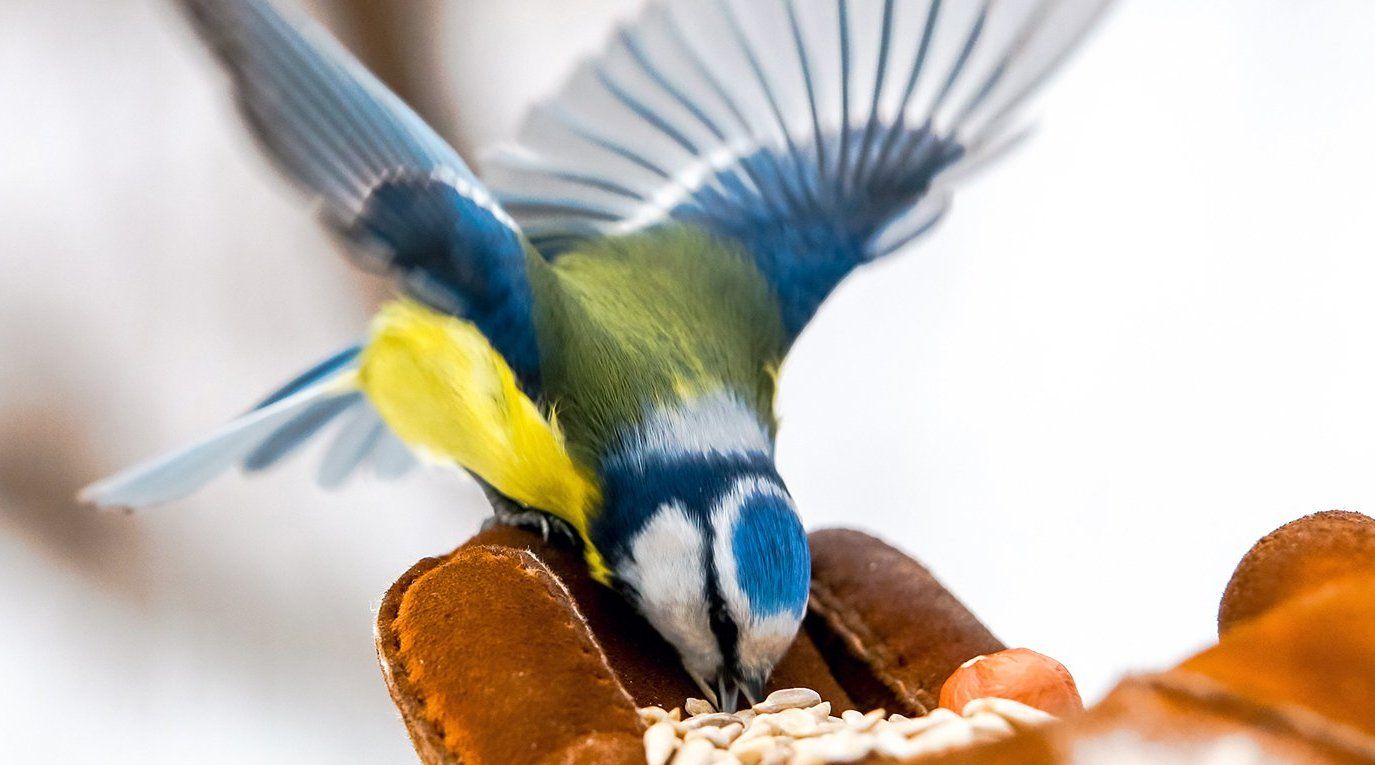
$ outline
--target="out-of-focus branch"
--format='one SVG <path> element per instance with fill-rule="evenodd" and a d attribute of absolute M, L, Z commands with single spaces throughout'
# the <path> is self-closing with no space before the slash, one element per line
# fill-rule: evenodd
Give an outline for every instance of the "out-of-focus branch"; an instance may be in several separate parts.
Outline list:
<path fill-rule="evenodd" d="M 139 528 L 120 517 L 96 512 L 76 502 L 75 488 L 103 469 L 90 450 L 92 435 L 73 405 L 74 395 L 37 398 L 0 408 L 0 532 L 15 535 L 59 565 L 68 568 L 113 591 L 136 595 L 143 589 Z"/>
<path fill-rule="evenodd" d="M 463 153 L 466 147 L 460 127 L 454 123 L 445 89 L 440 57 L 442 5 L 440 0 L 331 0 L 329 9 L 337 20 L 338 34 L 364 63 Z"/>

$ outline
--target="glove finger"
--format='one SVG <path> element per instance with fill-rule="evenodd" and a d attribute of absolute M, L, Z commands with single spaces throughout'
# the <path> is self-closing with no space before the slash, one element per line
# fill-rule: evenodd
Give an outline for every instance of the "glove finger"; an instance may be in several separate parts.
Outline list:
<path fill-rule="evenodd" d="M 1375 519 L 1353 512 L 1323 512 L 1301 518 L 1278 529 L 1257 542 L 1240 562 L 1224 593 L 1219 610 L 1219 632 L 1224 635 L 1235 627 L 1265 613 L 1282 602 L 1339 578 L 1362 573 L 1375 575 Z"/>
<path fill-rule="evenodd" d="M 643 761 L 642 728 L 633 699 L 620 684 L 565 587 L 546 566 L 529 553 L 508 548 L 467 546 L 444 558 L 422 560 L 387 592 L 377 619 L 378 654 L 393 698 L 401 711 L 418 753 L 427 765 L 485 762 L 519 765 L 552 762 L 626 764 Z"/>
<path fill-rule="evenodd" d="M 936 706 L 942 684 L 959 665 L 972 657 L 1004 649 L 1004 645 L 918 562 L 879 540 L 854 530 L 830 529 L 810 534 L 813 565 L 811 599 L 805 628 L 824 655 L 835 677 L 861 709 L 880 708 L 911 715 L 922 714 Z"/>

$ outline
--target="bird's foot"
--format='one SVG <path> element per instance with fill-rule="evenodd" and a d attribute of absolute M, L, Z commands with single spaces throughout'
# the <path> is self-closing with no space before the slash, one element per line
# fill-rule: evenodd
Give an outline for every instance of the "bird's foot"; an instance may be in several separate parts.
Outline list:
<path fill-rule="evenodd" d="M 540 534 L 543 541 L 548 542 L 552 539 L 560 540 L 572 546 L 577 546 L 580 542 L 577 532 L 571 525 L 562 519 L 543 511 L 521 507 L 509 502 L 494 503 L 493 515 L 482 524 L 484 529 L 499 525 L 504 525 L 536 532 Z"/>

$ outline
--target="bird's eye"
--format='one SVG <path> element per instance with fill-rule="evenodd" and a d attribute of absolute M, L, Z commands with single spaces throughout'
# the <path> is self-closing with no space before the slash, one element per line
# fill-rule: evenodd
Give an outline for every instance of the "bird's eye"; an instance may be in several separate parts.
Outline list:
<path fill-rule="evenodd" d="M 718 625 L 723 624 L 729 620 L 729 616 L 724 601 L 716 600 L 711 607 L 711 618 L 713 623 Z"/>
<path fill-rule="evenodd" d="M 723 599 L 713 598 L 710 609 L 710 617 L 713 630 L 720 636 L 732 636 L 739 630 Z"/>
<path fill-rule="evenodd" d="M 638 603 L 640 599 L 639 593 L 636 587 L 621 577 L 617 576 L 613 573 L 610 578 L 609 583 L 610 588 L 631 603 Z"/>
<path fill-rule="evenodd" d="M 710 610 L 711 629 L 723 656 L 728 666 L 734 662 L 737 652 L 737 643 L 739 636 L 739 627 L 729 612 L 724 601 L 713 597 Z"/>

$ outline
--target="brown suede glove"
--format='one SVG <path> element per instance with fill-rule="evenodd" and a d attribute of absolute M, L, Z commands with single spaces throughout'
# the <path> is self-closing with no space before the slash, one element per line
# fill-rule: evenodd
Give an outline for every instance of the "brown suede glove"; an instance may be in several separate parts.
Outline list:
<path fill-rule="evenodd" d="M 1085 715 L 1031 734 L 942 758 L 941 765 L 1101 763 L 1291 763 L 1320 764 L 1375 763 L 1375 520 L 1355 513 L 1329 512 L 1304 517 L 1266 536 L 1242 559 L 1221 601 L 1219 643 L 1167 671 L 1127 679 Z"/>
<path fill-rule="evenodd" d="M 644 762 L 638 706 L 678 706 L 697 690 L 681 671 L 671 649 L 614 594 L 590 582 L 576 554 L 514 529 L 487 531 L 447 557 L 422 561 L 392 587 L 378 616 L 378 643 L 384 674 L 424 763 L 638 765 Z M 1244 557 L 1222 600 L 1220 643 L 1166 672 L 1128 678 L 1088 713 L 1003 741 L 920 759 L 922 763 L 956 764 L 1279 763 L 1375 763 L 1375 525 L 1375 520 L 1354 513 L 1322 513 L 1291 523 L 1263 539 Z M 810 610 L 803 633 L 774 676 L 774 687 L 803 686 L 818 690 L 836 709 L 857 708 L 920 714 L 932 707 L 946 678 L 966 659 L 1003 648 L 924 568 L 894 549 L 856 531 L 821 531 L 812 535 L 814 566 Z M 864 765 L 892 762 L 873 756 Z"/>
<path fill-rule="evenodd" d="M 673 651 L 619 596 L 591 580 L 577 552 L 517 529 L 499 527 L 482 532 L 449 556 L 421 560 L 388 591 L 378 615 L 378 648 L 384 675 L 423 762 L 431 764 L 500 765 L 575 763 L 618 765 L 644 762 L 639 706 L 677 707 L 700 692 L 683 671 Z M 810 611 L 803 632 L 774 673 L 770 688 L 805 687 L 815 689 L 838 710 L 875 708 L 917 716 L 934 707 L 944 680 L 964 661 L 1004 646 L 917 562 L 872 537 L 854 531 L 830 530 L 812 534 L 813 575 Z"/>

